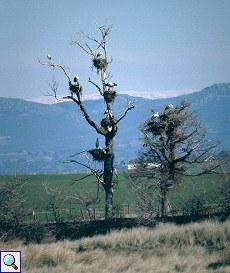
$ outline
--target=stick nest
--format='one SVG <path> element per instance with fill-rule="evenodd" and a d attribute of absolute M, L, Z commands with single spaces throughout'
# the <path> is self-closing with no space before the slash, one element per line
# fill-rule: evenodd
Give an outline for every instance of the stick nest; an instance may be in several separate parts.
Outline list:
<path fill-rule="evenodd" d="M 110 118 L 107 116 L 101 120 L 101 125 L 104 129 L 108 129 L 106 128 L 113 126 L 111 125 L 116 124 L 117 120 L 118 119 L 113 118 L 115 117 Z"/>
<path fill-rule="evenodd" d="M 93 66 L 92 67 L 96 68 L 97 72 L 99 73 L 100 70 L 106 70 L 106 69 L 108 65 L 107 61 L 104 59 L 100 57 L 95 57 L 97 56 L 93 57 L 92 62 Z"/>
<path fill-rule="evenodd" d="M 118 93 L 114 90 L 110 91 L 105 90 L 107 91 L 104 91 L 103 95 L 106 102 L 110 103 L 115 101 L 117 94 Z"/>
<path fill-rule="evenodd" d="M 106 152 L 103 148 L 95 148 L 97 149 L 93 149 L 89 150 L 89 153 L 93 156 L 94 160 L 99 161 L 103 161 L 105 160 Z"/>
<path fill-rule="evenodd" d="M 69 87 L 70 91 L 76 94 L 78 93 L 82 93 L 83 88 L 82 87 L 81 85 L 77 84 L 71 84 Z"/>

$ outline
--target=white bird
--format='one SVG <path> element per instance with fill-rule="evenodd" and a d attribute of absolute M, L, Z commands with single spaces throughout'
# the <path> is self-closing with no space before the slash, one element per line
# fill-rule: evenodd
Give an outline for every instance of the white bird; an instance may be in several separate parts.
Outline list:
<path fill-rule="evenodd" d="M 113 117 L 112 111 L 110 110 L 106 110 L 104 113 L 104 115 L 108 116 Z"/>
<path fill-rule="evenodd" d="M 173 109 L 173 105 L 171 104 L 170 104 L 166 106 L 165 110 L 172 109 Z"/>
<path fill-rule="evenodd" d="M 132 101 L 129 101 L 127 107 L 130 108 L 134 108 L 134 103 L 133 105 Z"/>
<path fill-rule="evenodd" d="M 117 170 L 118 169 L 114 168 L 113 171 L 116 177 L 118 177 Z"/>
<path fill-rule="evenodd" d="M 80 79 L 78 74 L 73 78 L 75 79 L 73 79 L 75 83 L 77 82 L 78 84 L 79 79 Z"/>
<path fill-rule="evenodd" d="M 154 118 L 158 118 L 160 116 L 158 112 L 154 113 L 153 116 Z"/>
<path fill-rule="evenodd" d="M 47 57 L 48 60 L 52 60 L 50 59 L 52 58 L 50 54 L 48 54 Z"/>
<path fill-rule="evenodd" d="M 113 82 L 109 82 L 104 85 L 108 87 L 111 88 L 115 86 L 117 86 L 117 84 Z"/>

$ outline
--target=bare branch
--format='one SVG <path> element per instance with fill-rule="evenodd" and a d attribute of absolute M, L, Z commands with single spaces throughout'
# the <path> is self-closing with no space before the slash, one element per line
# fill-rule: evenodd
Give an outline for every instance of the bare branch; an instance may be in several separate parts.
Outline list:
<path fill-rule="evenodd" d="M 74 179 L 72 183 L 70 184 L 72 185 L 76 182 L 82 181 L 83 180 L 88 177 L 92 176 L 94 174 L 87 174 L 89 175 L 85 175 L 84 177 L 78 179 Z"/>
<path fill-rule="evenodd" d="M 89 125 L 91 125 L 97 132 L 98 133 L 102 135 L 106 135 L 107 131 L 103 128 L 97 125 L 89 116 L 86 109 L 83 104 L 81 100 L 77 100 L 77 99 L 71 96 L 66 96 L 68 97 L 64 97 L 65 100 L 65 98 L 70 99 L 79 105 L 80 108 L 83 114 L 84 119 L 85 118 Z"/>
<path fill-rule="evenodd" d="M 86 34 L 82 31 L 83 37 L 88 39 L 98 44 L 99 46 L 100 48 L 101 46 L 101 42 L 94 38 L 93 38 L 90 36 Z"/>
<path fill-rule="evenodd" d="M 79 41 L 72 41 L 71 44 L 73 45 L 77 45 L 84 51 L 88 54 L 92 56 L 94 56 L 94 54 L 90 47 L 86 44 L 82 45 Z"/>
<path fill-rule="evenodd" d="M 84 150 L 80 152 L 70 156 L 70 157 L 74 157 L 78 155 L 83 154 L 89 151 Z"/>
<path fill-rule="evenodd" d="M 58 83 L 54 78 L 54 76 L 52 80 L 49 84 L 48 82 L 48 84 L 51 90 L 52 90 L 52 94 L 50 93 L 44 93 L 42 92 L 43 95 L 47 97 L 51 97 L 55 99 L 54 103 L 55 102 L 59 102 L 62 101 L 63 98 L 59 98 L 57 92 L 59 83 L 58 85 Z"/>
<path fill-rule="evenodd" d="M 103 174 L 98 174 L 101 172 L 97 170 L 95 170 L 89 166 L 85 164 L 75 160 L 68 160 L 70 161 L 65 161 L 62 163 L 75 163 L 80 165 L 90 170 L 92 174 L 96 177 L 99 182 L 104 186 L 104 182 L 102 178 L 101 180 L 101 178 Z"/>
<path fill-rule="evenodd" d="M 61 69 L 64 73 L 66 77 L 67 77 L 69 82 L 71 82 L 70 73 L 70 68 L 66 67 L 66 66 L 54 63 L 48 62 L 44 62 L 46 63 L 41 62 L 39 58 L 38 57 L 38 62 L 42 65 L 51 67 L 55 68 L 56 67 L 62 68 Z"/>
<path fill-rule="evenodd" d="M 115 124 L 117 124 L 126 116 L 129 111 L 135 107 L 134 104 L 132 104 L 129 106 L 128 107 L 122 116 L 117 120 Z"/>
<path fill-rule="evenodd" d="M 96 84 L 89 78 L 89 80 L 88 81 L 94 85 L 98 90 L 101 96 L 102 95 L 103 97 L 103 93 L 100 87 Z"/>

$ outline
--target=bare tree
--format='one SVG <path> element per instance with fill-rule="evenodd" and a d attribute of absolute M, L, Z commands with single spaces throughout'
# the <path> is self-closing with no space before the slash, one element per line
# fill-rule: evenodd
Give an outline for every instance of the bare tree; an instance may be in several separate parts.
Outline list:
<path fill-rule="evenodd" d="M 221 180 L 218 186 L 217 195 L 217 199 L 220 206 L 222 208 L 222 212 L 229 213 L 230 211 L 230 182 L 229 171 L 228 174 L 223 174 L 221 178 Z"/>
<path fill-rule="evenodd" d="M 0 227 L 1 229 L 5 229 L 5 228 L 9 229 L 12 227 L 17 226 L 22 222 L 24 218 L 28 213 L 28 212 L 25 207 L 25 203 L 23 187 L 26 182 L 26 179 L 19 175 L 15 175 L 13 176 L 1 177 L 0 184 Z"/>
<path fill-rule="evenodd" d="M 88 216 L 89 220 L 95 220 L 95 206 L 100 200 L 96 195 L 92 193 L 87 191 L 81 191 L 80 194 L 74 194 L 76 195 L 70 194 L 69 199 L 71 200 L 71 204 L 75 203 L 76 204 L 80 205 L 83 218 L 84 218 L 83 210 L 85 210 Z"/>
<path fill-rule="evenodd" d="M 42 185 L 46 195 L 42 197 L 45 207 L 52 215 L 53 216 L 56 223 L 60 223 L 62 221 L 60 213 L 60 210 L 65 203 L 67 196 L 66 188 L 64 186 L 60 187 L 52 187 L 46 183 L 45 183 Z"/>
<path fill-rule="evenodd" d="M 180 104 L 174 107 L 170 103 L 161 114 L 152 110 L 152 114 L 151 118 L 144 122 L 141 126 L 141 130 L 143 134 L 143 148 L 139 156 L 139 163 L 136 170 L 134 171 L 133 176 L 146 177 L 155 183 L 150 183 L 149 187 L 156 187 L 153 191 L 155 196 L 157 191 L 161 204 L 161 216 L 166 217 L 170 206 L 168 198 L 170 190 L 181 183 L 183 176 L 198 176 L 204 174 L 208 174 L 219 171 L 223 161 L 215 156 L 214 152 L 218 145 L 217 142 L 208 141 L 206 138 L 206 132 L 196 112 L 190 112 L 190 101 L 183 100 Z M 135 183 L 136 187 L 139 184 Z"/>
<path fill-rule="evenodd" d="M 47 66 L 61 69 L 67 79 L 69 88 L 69 94 L 63 97 L 62 99 L 70 99 L 79 107 L 83 114 L 83 116 L 90 126 L 94 128 L 98 134 L 104 136 L 105 140 L 105 146 L 100 148 L 97 144 L 95 149 L 89 150 L 95 160 L 100 160 L 104 162 L 103 175 L 99 175 L 97 171 L 91 168 L 91 172 L 99 180 L 103 187 L 105 192 L 105 218 L 108 219 L 112 217 L 113 201 L 113 192 L 114 184 L 113 186 L 114 158 L 114 138 L 117 133 L 118 124 L 134 106 L 133 104 L 129 103 L 126 108 L 123 115 L 118 118 L 114 117 L 112 106 L 116 98 L 117 93 L 115 89 L 117 85 L 116 83 L 109 81 L 110 77 L 108 72 L 108 68 L 113 59 L 108 57 L 107 42 L 107 37 L 110 33 L 112 29 L 112 26 L 104 26 L 98 27 L 101 37 L 99 40 L 94 38 L 89 35 L 82 32 L 83 44 L 79 41 L 73 41 L 72 44 L 74 44 L 81 48 L 85 53 L 91 57 L 92 67 L 100 77 L 100 85 L 90 79 L 88 80 L 98 91 L 101 96 L 104 100 L 105 108 L 104 116 L 100 124 L 96 124 L 89 115 L 82 99 L 83 87 L 80 83 L 80 78 L 77 73 L 72 82 L 70 74 L 70 69 L 64 65 L 53 62 L 51 55 L 47 55 L 48 61 L 44 63 L 39 60 L 40 63 Z M 52 96 L 59 100 L 57 93 L 57 83 L 54 81 L 50 86 L 53 92 Z M 76 159 L 69 162 L 79 163 Z"/>

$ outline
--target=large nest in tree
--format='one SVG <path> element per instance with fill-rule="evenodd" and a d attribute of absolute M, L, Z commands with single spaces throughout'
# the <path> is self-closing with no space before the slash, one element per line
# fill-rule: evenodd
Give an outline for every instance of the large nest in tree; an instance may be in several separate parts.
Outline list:
<path fill-rule="evenodd" d="M 107 127 L 111 126 L 111 121 L 109 117 L 106 117 L 102 119 L 101 122 L 101 126 L 106 129 Z"/>
<path fill-rule="evenodd" d="M 93 67 L 97 69 L 98 72 L 103 69 L 104 70 L 107 68 L 108 64 L 106 60 L 100 57 L 95 56 L 95 58 L 94 56 L 92 60 L 93 66 Z"/>
<path fill-rule="evenodd" d="M 118 120 L 113 117 L 106 116 L 106 117 L 101 120 L 101 125 L 104 129 L 108 129 L 107 128 L 112 126 L 112 124 L 116 124 L 117 121 Z"/>
<path fill-rule="evenodd" d="M 148 122 L 147 127 L 147 131 L 150 132 L 154 133 L 155 135 L 159 135 L 162 130 L 162 125 L 157 122 L 153 121 L 149 121 L 151 122 Z"/>
<path fill-rule="evenodd" d="M 104 161 L 105 159 L 106 153 L 105 149 L 98 147 L 100 148 L 97 148 L 89 150 L 89 153 L 93 156 L 94 160 L 99 161 Z"/>
<path fill-rule="evenodd" d="M 70 84 L 69 88 L 71 92 L 76 93 L 74 94 L 81 93 L 82 93 L 82 89 L 83 89 L 81 85 L 77 84 Z"/>
<path fill-rule="evenodd" d="M 117 95 L 117 92 L 115 90 L 109 91 L 106 90 L 103 94 L 105 101 L 111 103 L 109 102 L 114 102 L 115 99 Z"/>

